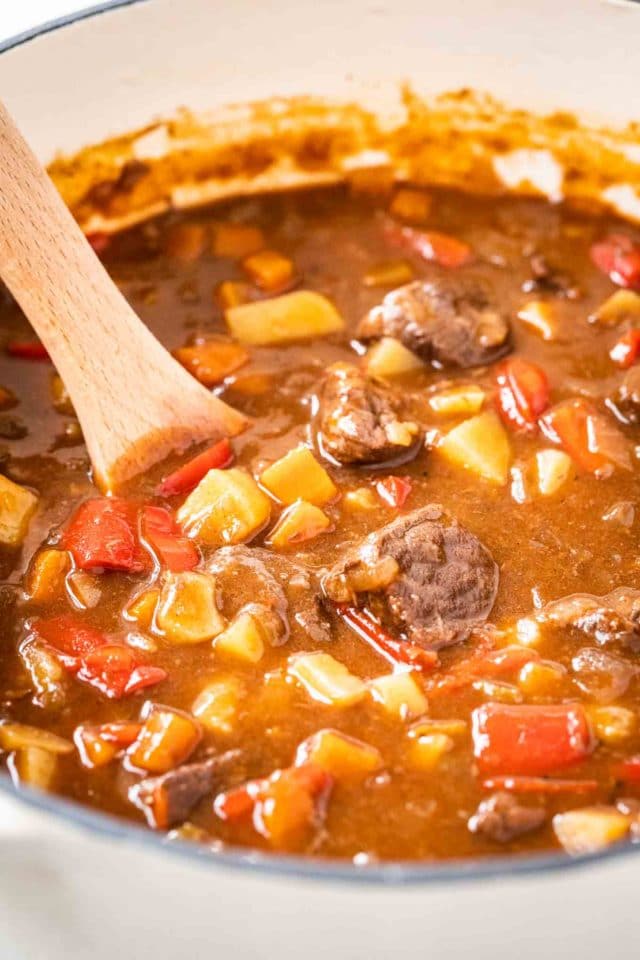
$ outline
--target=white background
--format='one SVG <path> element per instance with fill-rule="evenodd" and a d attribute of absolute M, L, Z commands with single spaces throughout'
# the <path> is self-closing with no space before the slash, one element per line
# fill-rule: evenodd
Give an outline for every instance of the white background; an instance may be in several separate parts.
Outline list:
<path fill-rule="evenodd" d="M 100 0 L 82 2 L 82 0 L 0 0 L 0 41 L 14 36 L 42 23 L 97 4 Z"/>

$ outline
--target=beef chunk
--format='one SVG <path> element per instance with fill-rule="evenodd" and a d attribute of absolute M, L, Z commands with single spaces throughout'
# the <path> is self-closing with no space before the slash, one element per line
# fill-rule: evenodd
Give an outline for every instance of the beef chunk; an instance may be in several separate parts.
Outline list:
<path fill-rule="evenodd" d="M 628 370 L 619 386 L 608 400 L 608 404 L 615 414 L 623 423 L 636 425 L 640 423 L 640 366 L 635 366 Z"/>
<path fill-rule="evenodd" d="M 234 750 L 201 762 L 186 764 L 157 777 L 147 778 L 132 786 L 128 793 L 130 801 L 143 812 L 150 827 L 158 829 L 166 829 L 185 820 L 197 803 L 216 788 L 219 776 L 223 769 L 240 756 L 240 751 Z"/>
<path fill-rule="evenodd" d="M 569 627 L 579 631 L 599 644 L 603 645 L 617 642 L 635 647 L 640 641 L 640 591 L 630 588 L 619 588 L 602 597 L 586 594 L 574 594 L 549 603 L 537 614 L 536 619 L 542 623 L 547 623 L 560 627 Z"/>
<path fill-rule="evenodd" d="M 507 843 L 520 836 L 537 829 L 543 824 L 546 818 L 545 811 L 541 808 L 521 805 L 515 797 L 506 792 L 496 792 L 480 803 L 476 812 L 470 818 L 468 822 L 468 829 L 473 833 L 479 834 L 490 840 L 502 843 Z"/>
<path fill-rule="evenodd" d="M 494 304 L 496 298 L 487 280 L 461 275 L 433 281 L 417 281 L 388 293 L 380 305 L 374 307 L 358 326 L 357 336 L 364 340 L 385 336 L 395 337 L 427 362 L 435 362 L 440 365 L 467 368 L 491 363 L 509 350 L 509 322 Z"/>
<path fill-rule="evenodd" d="M 342 603 L 363 600 L 373 612 L 395 629 L 406 632 L 410 640 L 428 649 L 434 650 L 465 640 L 474 626 L 484 622 L 492 607 L 498 587 L 498 569 L 489 552 L 477 538 L 446 513 L 440 505 L 428 505 L 399 518 L 366 537 L 359 545 L 347 551 L 325 576 L 323 586 L 328 597 L 335 602 Z"/>
<path fill-rule="evenodd" d="M 336 364 L 327 371 L 319 395 L 318 423 L 320 444 L 323 452 L 338 463 L 376 463 L 406 457 L 412 451 L 416 452 L 419 429 L 416 423 L 401 420 L 391 391 L 368 380 L 357 367 L 347 364 Z"/>

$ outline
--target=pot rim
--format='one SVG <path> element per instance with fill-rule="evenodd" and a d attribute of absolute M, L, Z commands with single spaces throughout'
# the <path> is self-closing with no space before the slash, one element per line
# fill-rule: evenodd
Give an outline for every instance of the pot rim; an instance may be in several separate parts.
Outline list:
<path fill-rule="evenodd" d="M 46 794 L 28 787 L 17 790 L 6 773 L 0 775 L 0 793 L 39 812 L 104 839 L 137 844 L 151 850 L 166 852 L 202 866 L 252 870 L 264 875 L 297 876 L 307 880 L 399 886 L 473 881 L 563 871 L 634 855 L 640 852 L 640 846 L 631 843 L 573 857 L 559 852 L 528 855 L 507 855 L 439 861 L 386 861 L 358 866 L 349 861 L 314 859 L 302 856 L 272 854 L 243 847 L 220 851 L 188 842 L 172 842 L 144 826 L 84 806 L 55 794 Z M 46 21 L 0 42 L 0 56 L 35 39 L 78 22 L 151 0 L 105 0 L 99 4 Z"/>

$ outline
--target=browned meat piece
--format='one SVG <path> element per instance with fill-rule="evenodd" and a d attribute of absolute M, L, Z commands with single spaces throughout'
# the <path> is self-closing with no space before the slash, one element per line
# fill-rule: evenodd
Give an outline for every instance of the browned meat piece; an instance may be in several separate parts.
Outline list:
<path fill-rule="evenodd" d="M 493 605 L 498 585 L 498 568 L 489 552 L 477 538 L 446 513 L 440 505 L 429 505 L 399 518 L 366 537 L 360 544 L 346 553 L 324 577 L 323 586 L 328 597 L 339 604 L 362 600 L 384 621 L 397 630 L 406 632 L 410 640 L 426 648 L 435 650 L 467 639 L 471 629 L 486 619 Z"/>
<path fill-rule="evenodd" d="M 481 802 L 476 812 L 470 818 L 468 822 L 468 829 L 473 833 L 479 834 L 490 840 L 500 843 L 507 843 L 520 836 L 539 828 L 546 821 L 546 813 L 542 808 L 522 806 L 514 796 L 506 792 L 497 792 Z"/>
<path fill-rule="evenodd" d="M 322 452 L 339 463 L 377 463 L 406 457 L 417 451 L 418 424 L 401 419 L 391 391 L 372 382 L 355 366 L 341 363 L 333 366 L 327 371 L 318 397 L 319 407 L 317 421 L 319 429 L 318 437 Z"/>
<path fill-rule="evenodd" d="M 580 631 L 602 645 L 614 642 L 633 645 L 640 641 L 640 591 L 630 588 L 619 588 L 604 596 L 600 597 L 588 594 L 575 594 L 549 603 L 535 616 L 540 623 L 548 623 L 561 627 L 571 627 Z"/>
<path fill-rule="evenodd" d="M 623 423 L 636 425 L 640 423 L 640 366 L 635 366 L 627 371 L 620 385 L 607 402 L 610 407 L 616 415 Z"/>
<path fill-rule="evenodd" d="M 223 769 L 240 756 L 240 751 L 232 750 L 221 755 L 202 762 L 186 764 L 157 777 L 147 778 L 129 788 L 128 795 L 131 802 L 144 813 L 149 826 L 158 829 L 166 829 L 185 820 L 196 804 L 217 787 L 219 775 Z"/>
<path fill-rule="evenodd" d="M 488 281 L 460 274 L 453 277 L 430 282 L 418 281 L 392 291 L 359 324 L 356 335 L 363 340 L 385 336 L 394 337 L 426 361 L 441 365 L 467 368 L 491 363 L 509 350 L 510 327 L 507 318 L 494 306 L 495 297 Z"/>

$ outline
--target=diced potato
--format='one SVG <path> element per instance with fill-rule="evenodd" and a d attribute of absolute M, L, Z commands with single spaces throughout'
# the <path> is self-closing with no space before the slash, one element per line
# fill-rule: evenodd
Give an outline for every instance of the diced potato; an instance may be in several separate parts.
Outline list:
<path fill-rule="evenodd" d="M 160 595 L 160 590 L 153 588 L 146 590 L 135 596 L 126 608 L 124 612 L 126 619 L 131 620 L 138 624 L 143 629 L 149 629 L 152 625 L 155 612 Z"/>
<path fill-rule="evenodd" d="M 227 324 L 232 335 L 241 342 L 254 345 L 275 345 L 292 341 L 317 337 L 340 331 L 344 328 L 344 321 L 334 306 L 327 298 L 316 292 L 301 290 L 270 299 L 241 305 L 227 310 L 225 315 Z"/>
<path fill-rule="evenodd" d="M 559 491 L 574 474 L 574 465 L 572 459 L 563 451 L 552 449 L 544 449 L 535 455 L 538 488 L 541 495 L 546 496 L 551 496 Z"/>
<path fill-rule="evenodd" d="M 246 688 L 242 681 L 237 677 L 231 674 L 219 675 L 207 684 L 197 696 L 192 706 L 192 712 L 205 729 L 215 734 L 227 735 L 232 733 L 241 707 L 246 695 Z"/>
<path fill-rule="evenodd" d="M 243 268 L 255 284 L 266 292 L 274 292 L 282 289 L 292 282 L 295 277 L 295 266 L 290 259 L 273 250 L 263 250 L 244 259 L 242 264 Z"/>
<path fill-rule="evenodd" d="M 556 837 L 567 853 L 574 855 L 586 854 L 596 852 L 624 839 L 628 833 L 630 826 L 630 818 L 612 806 L 601 805 L 577 809 L 554 815 L 552 823 Z"/>
<path fill-rule="evenodd" d="M 342 499 L 342 506 L 345 511 L 354 512 L 377 509 L 380 505 L 380 500 L 374 491 L 368 487 L 360 487 L 345 493 Z"/>
<path fill-rule="evenodd" d="M 431 197 L 423 191 L 409 188 L 399 188 L 393 198 L 389 210 L 392 216 L 414 223 L 420 223 L 425 221 L 429 215 L 432 203 Z"/>
<path fill-rule="evenodd" d="M 291 505 L 299 498 L 301 492 L 304 492 L 306 501 L 319 507 L 336 497 L 338 491 L 326 470 L 316 459 L 310 449 L 303 444 L 287 453 L 284 457 L 270 465 L 260 476 L 260 483 L 281 502 Z"/>
<path fill-rule="evenodd" d="M 521 690 L 513 684 L 485 679 L 479 679 L 472 683 L 473 689 L 479 692 L 487 699 L 504 703 L 518 703 L 522 702 L 523 698 Z"/>
<path fill-rule="evenodd" d="M 468 725 L 466 721 L 459 719 L 437 719 L 425 718 L 418 721 L 411 726 L 408 731 L 408 737 L 419 737 L 428 736 L 432 734 L 445 734 L 452 738 L 463 736 L 468 732 Z"/>
<path fill-rule="evenodd" d="M 437 449 L 448 461 L 457 466 L 462 467 L 497 485 L 504 485 L 508 482 L 511 457 L 511 450 L 507 434 L 494 411 L 486 411 L 464 421 L 446 434 L 439 443 Z"/>
<path fill-rule="evenodd" d="M 142 725 L 135 723 L 116 723 L 101 725 L 79 725 L 74 732 L 74 741 L 78 750 L 83 765 L 89 769 L 93 769 L 105 766 L 114 760 L 123 750 L 138 738 Z"/>
<path fill-rule="evenodd" d="M 367 371 L 372 377 L 387 378 L 397 376 L 424 368 L 424 364 L 413 352 L 409 350 L 397 339 L 389 337 L 384 337 L 372 346 L 367 352 L 365 360 Z"/>
<path fill-rule="evenodd" d="M 606 326 L 614 326 L 626 322 L 636 322 L 640 317 L 640 295 L 630 290 L 621 289 L 615 292 L 601 304 L 590 319 Z"/>
<path fill-rule="evenodd" d="M 329 773 L 339 781 L 349 781 L 361 779 L 383 767 L 383 759 L 377 748 L 332 729 L 322 729 L 299 745 L 296 755 L 296 765 L 312 762 Z"/>
<path fill-rule="evenodd" d="M 262 231 L 257 227 L 243 224 L 227 223 L 220 223 L 214 227 L 212 252 L 214 256 L 240 259 L 257 252 L 264 247 L 265 241 Z"/>
<path fill-rule="evenodd" d="M 587 711 L 596 736 L 601 742 L 614 746 L 625 742 L 635 733 L 637 725 L 635 713 L 628 708 L 617 706 L 588 706 Z"/>
<path fill-rule="evenodd" d="M 430 772 L 436 768 L 444 756 L 454 748 L 454 740 L 445 733 L 436 732 L 412 738 L 409 743 L 406 753 L 406 759 L 411 766 L 425 772 Z"/>
<path fill-rule="evenodd" d="M 34 788 L 46 791 L 51 789 L 55 781 L 58 769 L 58 755 L 50 751 L 39 747 L 31 746 L 19 751 L 10 758 L 9 769 L 15 786 L 27 785 Z"/>
<path fill-rule="evenodd" d="M 382 705 L 387 712 L 401 720 L 411 719 L 420 716 L 426 712 L 428 704 L 422 689 L 412 673 L 407 671 L 385 675 L 370 681 L 368 685 L 374 699 Z"/>
<path fill-rule="evenodd" d="M 26 580 L 26 592 L 28 597 L 32 602 L 39 603 L 49 602 L 62 594 L 65 587 L 65 578 L 71 567 L 69 552 L 50 548 L 45 548 L 37 553 L 29 569 Z"/>
<path fill-rule="evenodd" d="M 4 476 L 0 475 L 0 543 L 13 547 L 19 546 L 23 541 L 27 533 L 29 522 L 36 510 L 38 502 L 37 496 L 24 487 L 13 482 Z"/>
<path fill-rule="evenodd" d="M 249 358 L 247 351 L 239 344 L 221 340 L 209 340 L 205 342 L 179 348 L 174 351 L 174 356 L 189 372 L 205 386 L 211 387 L 223 381 L 226 377 L 245 364 Z"/>
<path fill-rule="evenodd" d="M 334 706 L 343 707 L 350 706 L 362 700 L 367 692 L 367 687 L 361 679 L 353 674 L 339 661 L 329 654 L 318 652 L 293 655 L 289 660 L 288 673 L 301 683 L 312 698 L 320 702 Z"/>
<path fill-rule="evenodd" d="M 31 746 L 53 753 L 64 754 L 73 752 L 74 746 L 70 741 L 44 729 L 20 723 L 5 723 L 0 726 L 0 748 L 6 751 L 21 750 Z"/>
<path fill-rule="evenodd" d="M 208 574 L 189 571 L 177 573 L 167 573 L 160 594 L 155 622 L 158 629 L 170 643 L 183 644 L 199 643 L 214 638 L 224 630 L 225 623 L 216 605 L 216 590 L 215 579 Z"/>
<path fill-rule="evenodd" d="M 539 334 L 543 340 L 548 341 L 555 340 L 557 333 L 557 320 L 553 304 L 545 301 L 531 301 L 523 306 L 518 312 L 518 318 L 535 332 Z"/>
<path fill-rule="evenodd" d="M 238 543 L 248 540 L 268 522 L 271 510 L 270 502 L 249 473 L 239 467 L 222 470 L 215 469 L 208 472 L 178 510 L 177 520 L 189 537 L 197 539 L 213 547 Z"/>
<path fill-rule="evenodd" d="M 60 413 L 69 416 L 75 416 L 75 411 L 72 402 L 62 378 L 56 373 L 54 373 L 51 382 L 51 388 L 53 407 Z"/>
<path fill-rule="evenodd" d="M 198 259 L 203 252 L 206 240 L 206 233 L 203 225 L 194 223 L 181 222 L 172 224 L 164 231 L 164 248 L 167 255 L 184 262 L 190 262 Z"/>
<path fill-rule="evenodd" d="M 365 287 L 395 287 L 404 285 L 412 281 L 414 274 L 411 264 L 404 260 L 390 260 L 372 266 L 363 277 L 363 283 Z"/>
<path fill-rule="evenodd" d="M 251 300 L 251 288 L 247 283 L 236 281 L 223 281 L 217 287 L 215 291 L 215 299 L 223 311 L 248 302 Z"/>
<path fill-rule="evenodd" d="M 267 638 L 265 628 L 259 617 L 247 611 L 241 611 L 218 637 L 215 646 L 216 652 L 225 654 L 249 663 L 256 663 L 263 657 Z"/>
<path fill-rule="evenodd" d="M 132 767 L 152 773 L 164 773 L 182 763 L 189 757 L 200 741 L 202 733 L 199 723 L 184 712 L 168 707 L 148 702 L 143 709 L 142 717 L 143 725 L 137 738 L 127 752 L 128 761 Z"/>
<path fill-rule="evenodd" d="M 233 390 L 247 396 L 260 396 L 270 391 L 273 387 L 273 376 L 265 372 L 256 372 L 254 373 L 240 375 L 234 378 L 232 385 Z"/>
<path fill-rule="evenodd" d="M 328 516 L 318 507 L 304 500 L 298 500 L 287 509 L 281 516 L 277 524 L 269 535 L 269 541 L 275 547 L 282 549 L 314 538 L 331 527 L 331 522 Z"/>
<path fill-rule="evenodd" d="M 466 384 L 445 389 L 433 394 L 429 397 L 429 405 L 436 414 L 444 416 L 472 416 L 480 412 L 486 397 L 485 392 L 476 384 Z"/>
<path fill-rule="evenodd" d="M 66 673 L 58 658 L 45 647 L 32 641 L 21 645 L 20 654 L 25 666 L 29 673 L 37 694 L 36 702 L 41 706 L 53 709 L 62 705 L 65 698 Z"/>
<path fill-rule="evenodd" d="M 566 672 L 561 665 L 542 661 L 532 661 L 524 665 L 519 672 L 518 685 L 524 695 L 531 698 L 552 696 L 558 692 L 566 677 Z"/>
<path fill-rule="evenodd" d="M 81 609 L 91 609 L 97 606 L 100 601 L 102 594 L 101 581 L 99 577 L 83 570 L 77 570 L 67 577 L 67 590 L 74 604 Z"/>

